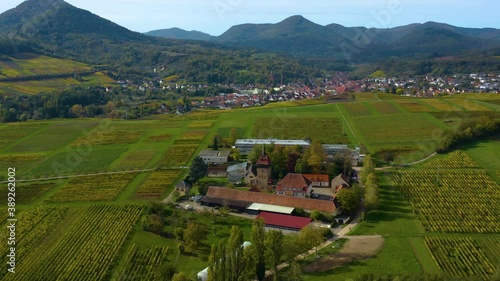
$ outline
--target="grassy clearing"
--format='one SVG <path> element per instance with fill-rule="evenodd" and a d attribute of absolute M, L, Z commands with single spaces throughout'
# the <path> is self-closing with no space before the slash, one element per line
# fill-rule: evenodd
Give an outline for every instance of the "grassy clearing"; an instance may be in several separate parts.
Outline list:
<path fill-rule="evenodd" d="M 212 127 L 213 123 L 213 121 L 194 121 L 188 125 L 188 128 L 203 129 L 208 129 Z"/>
<path fill-rule="evenodd" d="M 300 118 L 295 118 L 269 119 L 259 118 L 255 123 L 260 125 L 255 127 L 254 128 L 252 135 L 259 138 L 297 139 L 304 139 L 309 138 L 325 143 L 339 143 L 344 144 L 349 143 L 347 136 L 342 135 L 342 124 L 340 119 L 336 118 L 329 118 L 325 116 L 324 118 L 312 118 L 308 117 Z"/>
<path fill-rule="evenodd" d="M 356 278 L 364 274 L 378 274 L 382 275 L 391 274 L 421 274 L 421 268 L 408 242 L 408 238 L 404 237 L 389 236 L 385 238 L 384 246 L 382 250 L 373 258 L 365 260 L 356 261 L 346 266 L 328 271 L 323 273 L 308 274 L 304 274 L 304 280 L 318 281 L 341 280 L 348 280 Z"/>
<path fill-rule="evenodd" d="M 97 147 L 92 147 L 90 154 L 82 156 L 77 155 L 71 151 L 62 151 L 49 158 L 33 169 L 27 172 L 29 175 L 51 176 L 67 174 L 83 173 L 100 172 L 109 171 L 112 162 L 116 160 L 119 156 L 127 150 L 126 148 L 106 148 L 95 146 Z"/>
<path fill-rule="evenodd" d="M 364 92 L 362 93 L 354 93 L 354 94 L 356 101 L 366 101 L 379 100 L 378 95 L 375 94 L 370 92 Z"/>
<path fill-rule="evenodd" d="M 231 130 L 234 128 L 232 127 L 219 127 L 217 130 L 217 134 L 219 135 L 223 138 L 228 138 Z M 246 129 L 247 128 L 237 127 L 233 127 L 236 128 L 238 136 L 244 137 L 243 136 L 245 135 Z"/>
<path fill-rule="evenodd" d="M 92 121 L 79 121 L 75 120 L 75 122 L 55 122 L 46 127 L 41 131 L 10 147 L 7 151 L 13 153 L 23 153 L 45 151 L 52 151 L 64 146 L 75 140 L 80 135 L 98 125 L 98 122 Z"/>
<path fill-rule="evenodd" d="M 11 123 L 7 125 L 0 128 L 0 151 L 5 151 L 7 147 L 14 145 L 21 141 L 25 138 L 40 131 L 50 125 L 46 122 L 26 122 L 24 123 Z"/>
<path fill-rule="evenodd" d="M 387 115 L 351 118 L 352 121 L 357 129 L 361 134 L 366 144 L 388 144 L 404 142 L 434 141 L 434 130 L 439 128 L 429 120 L 429 117 L 424 114 L 400 114 L 398 115 Z M 398 122 L 394 122 L 394 120 L 398 120 Z"/>

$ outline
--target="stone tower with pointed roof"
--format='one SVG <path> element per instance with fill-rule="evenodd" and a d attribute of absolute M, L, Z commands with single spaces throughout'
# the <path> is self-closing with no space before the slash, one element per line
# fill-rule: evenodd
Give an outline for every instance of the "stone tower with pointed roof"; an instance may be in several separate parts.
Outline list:
<path fill-rule="evenodd" d="M 271 179 L 271 162 L 269 157 L 267 153 L 263 150 L 257 162 L 256 161 L 257 173 L 257 178 L 258 180 L 257 185 L 260 189 L 264 189 L 268 187 Z"/>

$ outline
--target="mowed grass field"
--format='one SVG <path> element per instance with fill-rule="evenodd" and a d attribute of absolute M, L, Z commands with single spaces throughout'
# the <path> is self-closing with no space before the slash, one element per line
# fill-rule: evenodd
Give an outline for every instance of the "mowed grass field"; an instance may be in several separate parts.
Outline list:
<path fill-rule="evenodd" d="M 439 141 L 441 132 L 455 127 L 456 123 L 434 117 L 435 112 L 467 112 L 473 108 L 457 105 L 452 102 L 471 98 L 437 99 L 390 99 L 391 95 L 364 93 L 358 101 L 341 104 L 325 104 L 320 101 L 310 101 L 276 104 L 257 108 L 229 111 L 199 111 L 184 115 L 151 116 L 143 120 L 109 120 L 93 119 L 40 121 L 0 125 L 0 170 L 6 171 L 8 167 L 16 167 L 17 180 L 30 179 L 35 181 L 18 183 L 20 217 L 25 221 L 19 229 L 19 237 L 26 241 L 20 254 L 20 269 L 27 281 L 34 276 L 48 277 L 49 273 L 70 280 L 83 276 L 97 280 L 118 279 L 125 274 L 130 276 L 159 267 L 167 261 L 177 260 L 180 269 L 192 276 L 207 266 L 210 245 L 222 237 L 227 237 L 231 225 L 236 224 L 242 227 L 247 239 L 252 221 L 240 218 L 218 218 L 215 224 L 210 216 L 171 210 L 167 219 L 178 217 L 186 221 L 192 219 L 204 224 L 210 233 L 200 250 L 193 255 L 185 254 L 178 255 L 178 241 L 172 237 L 162 237 L 142 230 L 141 219 L 145 213 L 145 204 L 152 200 L 162 200 L 172 192 L 176 183 L 187 175 L 187 168 L 194 156 L 207 147 L 216 133 L 227 139 L 231 129 L 236 128 L 241 137 L 252 138 L 264 137 L 319 140 L 324 143 L 345 143 L 353 146 L 364 145 L 371 154 L 383 149 L 399 150 L 397 161 L 404 163 L 414 159 L 419 160 L 431 154 Z M 457 258 L 465 259 L 475 252 L 485 256 L 485 266 L 470 268 L 482 276 L 487 276 L 494 267 L 498 233 L 489 233 L 487 238 L 473 233 L 470 241 L 458 233 L 427 232 L 415 208 L 390 179 L 390 174 L 381 173 L 381 208 L 366 214 L 366 220 L 354 231 L 354 235 L 383 234 L 385 240 L 383 248 L 376 257 L 320 274 L 308 274 L 303 277 L 307 280 L 342 280 L 354 278 L 364 273 L 400 274 L 443 273 L 460 276 L 447 269 L 455 261 L 449 252 L 452 247 L 470 248 L 470 253 Z M 478 165 L 467 168 L 470 173 L 481 167 L 487 174 L 481 172 L 481 177 L 500 175 L 497 139 L 469 146 L 463 151 Z M 470 101 L 491 110 L 495 109 L 483 104 L 495 98 L 490 97 Z M 130 268 L 130 262 L 136 257 L 146 262 L 142 267 Z M 414 169 L 433 171 L 436 164 L 430 168 L 424 163 Z M 106 244 L 99 244 L 95 237 L 106 240 Z M 71 259 L 70 263 L 67 258 L 53 259 L 64 254 Z M 64 176 L 59 179 L 44 180 L 42 178 Z M 98 220 L 98 228 L 88 227 Z M 170 221 L 169 231 L 178 221 Z M 6 173 L 0 175 L 0 180 L 5 180 Z M 103 233 L 109 228 L 116 231 Z M 475 224 L 469 221 L 468 228 Z"/>

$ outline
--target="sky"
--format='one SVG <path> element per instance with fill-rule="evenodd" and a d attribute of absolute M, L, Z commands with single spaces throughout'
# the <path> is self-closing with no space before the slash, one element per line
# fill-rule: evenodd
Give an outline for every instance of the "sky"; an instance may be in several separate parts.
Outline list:
<path fill-rule="evenodd" d="M 500 18 L 497 13 L 500 9 L 500 1 L 494 0 L 372 0 L 330 1 L 259 0 L 65 0 L 70 4 L 89 11 L 134 31 L 143 32 L 159 29 L 177 27 L 187 30 L 196 30 L 218 36 L 234 25 L 246 23 L 276 23 L 292 15 L 301 15 L 314 22 L 323 25 L 335 23 L 350 27 L 359 26 L 387 28 L 414 23 L 423 23 L 429 21 L 433 21 L 451 24 L 456 26 L 480 28 L 485 27 L 500 28 Z M 0 13 L 19 5 L 23 0 L 0 1 Z"/>

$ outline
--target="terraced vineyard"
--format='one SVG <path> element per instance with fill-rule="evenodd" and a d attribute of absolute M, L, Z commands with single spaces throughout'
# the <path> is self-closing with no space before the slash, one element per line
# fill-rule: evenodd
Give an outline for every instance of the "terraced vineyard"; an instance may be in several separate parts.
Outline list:
<path fill-rule="evenodd" d="M 128 236 L 141 215 L 143 207 L 136 205 L 113 206 L 107 205 L 95 205 L 89 207 L 75 208 L 70 211 L 66 208 L 56 208 L 58 207 L 33 209 L 23 212 L 24 217 L 19 219 L 19 237 L 25 237 L 22 241 L 31 241 L 30 244 L 19 248 L 19 256 L 15 274 L 4 275 L 4 280 L 109 280 L 109 271 L 117 261 L 119 252 Z M 63 219 L 64 213 L 68 213 L 67 217 Z"/>
<path fill-rule="evenodd" d="M 434 259 L 440 268 L 449 275 L 459 277 L 479 276 L 485 280 L 489 278 L 500 267 L 499 263 L 492 261 L 490 257 L 500 257 L 500 247 L 498 247 L 499 240 L 492 240 L 487 243 L 495 248 L 489 249 L 492 253 L 488 256 L 478 243 L 471 238 L 426 237 L 425 241 L 432 253 Z"/>
<path fill-rule="evenodd" d="M 427 231 L 434 232 L 477 233 L 500 233 L 500 187 L 482 170 L 450 170 L 437 172 L 433 170 L 409 170 L 405 171 L 395 171 L 390 173 L 392 179 L 401 190 L 406 198 L 410 201 Z"/>
<path fill-rule="evenodd" d="M 169 247 L 153 246 L 146 248 L 141 248 L 134 244 L 129 251 L 125 259 L 125 263 L 123 267 L 119 269 L 116 275 L 116 280 L 159 280 L 162 276 L 158 271 L 159 268 L 166 259 Z"/>

